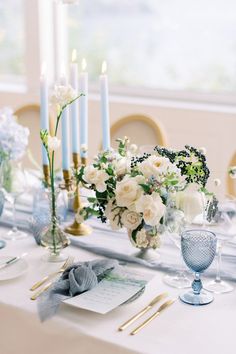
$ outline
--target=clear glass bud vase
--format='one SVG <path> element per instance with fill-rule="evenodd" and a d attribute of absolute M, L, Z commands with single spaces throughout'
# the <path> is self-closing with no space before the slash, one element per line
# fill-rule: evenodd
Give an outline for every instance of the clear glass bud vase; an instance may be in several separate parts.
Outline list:
<path fill-rule="evenodd" d="M 51 218 L 50 223 L 43 231 L 41 237 L 41 245 L 49 250 L 49 254 L 45 255 L 43 259 L 49 262 L 61 262 L 67 259 L 67 255 L 62 254 L 61 250 L 69 245 L 70 241 L 68 237 L 59 224 L 56 211 L 56 203 L 58 192 L 55 190 L 54 194 L 50 191 L 49 195 L 48 193 L 49 199 Z"/>

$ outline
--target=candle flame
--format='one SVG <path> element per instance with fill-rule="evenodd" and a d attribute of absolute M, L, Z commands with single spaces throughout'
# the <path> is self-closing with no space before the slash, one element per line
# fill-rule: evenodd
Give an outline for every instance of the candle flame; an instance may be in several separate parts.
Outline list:
<path fill-rule="evenodd" d="M 107 62 L 105 61 L 103 61 L 102 66 L 102 74 L 105 74 L 107 70 Z"/>
<path fill-rule="evenodd" d="M 82 61 L 81 68 L 82 66 L 82 71 L 86 71 L 85 70 L 87 66 L 87 63 L 85 58 L 83 58 Z"/>
<path fill-rule="evenodd" d="M 45 76 L 47 67 L 46 64 L 46 62 L 44 62 L 42 63 L 41 72 L 41 76 Z"/>
<path fill-rule="evenodd" d="M 76 49 L 73 49 L 72 52 L 72 63 L 75 63 L 77 59 L 77 53 Z"/>

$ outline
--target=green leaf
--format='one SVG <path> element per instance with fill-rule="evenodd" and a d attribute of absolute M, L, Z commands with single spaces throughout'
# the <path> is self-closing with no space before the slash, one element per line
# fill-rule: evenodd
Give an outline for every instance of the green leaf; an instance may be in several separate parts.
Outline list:
<path fill-rule="evenodd" d="M 150 193 L 151 191 L 151 186 L 147 184 L 138 184 L 141 186 L 145 193 Z"/>

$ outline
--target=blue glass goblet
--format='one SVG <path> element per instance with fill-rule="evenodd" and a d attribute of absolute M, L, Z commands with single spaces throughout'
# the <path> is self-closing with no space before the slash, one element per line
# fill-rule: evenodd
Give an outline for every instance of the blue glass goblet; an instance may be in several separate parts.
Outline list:
<path fill-rule="evenodd" d="M 206 230 L 188 230 L 183 232 L 181 236 L 181 245 L 182 255 L 184 260 L 186 264 L 191 270 L 195 272 L 195 278 L 192 284 L 192 291 L 187 292 L 180 295 L 180 299 L 184 302 L 188 304 L 195 305 L 203 305 L 208 304 L 213 301 L 214 298 L 212 294 L 202 291 L 202 282 L 200 278 L 200 274 L 206 270 L 211 264 L 215 256 L 216 250 L 216 245 L 217 241 L 214 233 Z"/>

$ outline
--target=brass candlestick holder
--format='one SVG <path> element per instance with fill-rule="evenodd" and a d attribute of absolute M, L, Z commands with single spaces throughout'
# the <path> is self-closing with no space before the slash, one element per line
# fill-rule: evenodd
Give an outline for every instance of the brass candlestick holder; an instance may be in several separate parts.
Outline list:
<path fill-rule="evenodd" d="M 77 218 L 75 218 L 73 223 L 65 229 L 65 232 L 75 236 L 83 236 L 91 234 L 92 230 L 92 228 L 87 225 L 83 223 L 78 223 L 76 219 Z M 77 213 L 82 207 L 82 205 L 80 197 L 80 190 L 79 185 L 80 184 L 76 183 L 75 195 L 74 200 L 74 212 Z M 73 153 L 73 161 L 75 170 L 78 170 L 79 166 L 79 156 L 77 153 Z M 87 163 L 86 158 L 81 158 L 81 164 L 84 165 Z"/>

